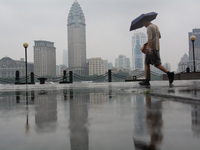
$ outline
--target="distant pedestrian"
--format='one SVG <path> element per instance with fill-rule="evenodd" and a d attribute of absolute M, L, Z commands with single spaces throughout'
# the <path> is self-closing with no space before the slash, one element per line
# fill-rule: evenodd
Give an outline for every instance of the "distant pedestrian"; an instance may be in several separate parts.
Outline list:
<path fill-rule="evenodd" d="M 147 47 L 145 54 L 145 77 L 146 77 L 145 81 L 140 82 L 139 84 L 142 85 L 150 85 L 149 80 L 150 82 L 150 64 L 154 65 L 154 66 L 167 74 L 169 81 L 170 85 L 173 81 L 174 79 L 174 72 L 169 72 L 163 65 L 162 67 L 160 56 L 160 52 L 159 54 L 160 49 L 159 40 L 161 37 L 160 31 L 159 30 L 157 26 L 149 21 L 145 20 L 143 20 L 142 23 L 147 29 L 147 34 L 148 38 Z"/>

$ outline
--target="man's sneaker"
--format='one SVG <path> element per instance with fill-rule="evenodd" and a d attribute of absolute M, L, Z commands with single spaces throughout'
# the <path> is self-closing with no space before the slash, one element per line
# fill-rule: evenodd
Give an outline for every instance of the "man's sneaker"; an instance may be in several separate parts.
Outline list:
<path fill-rule="evenodd" d="M 141 85 L 150 85 L 149 81 L 148 80 L 144 80 L 144 81 L 138 83 Z"/>
<path fill-rule="evenodd" d="M 171 72 L 167 73 L 167 74 L 169 81 L 170 84 L 173 83 L 174 79 L 174 72 Z"/>

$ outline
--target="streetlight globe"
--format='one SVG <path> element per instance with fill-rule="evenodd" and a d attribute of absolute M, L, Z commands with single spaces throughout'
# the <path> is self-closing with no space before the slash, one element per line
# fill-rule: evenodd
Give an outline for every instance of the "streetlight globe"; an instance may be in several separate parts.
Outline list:
<path fill-rule="evenodd" d="M 196 38 L 193 34 L 190 38 L 191 41 L 195 41 Z"/>
<path fill-rule="evenodd" d="M 25 49 L 26 48 L 28 47 L 28 43 L 25 42 L 23 45 Z"/>

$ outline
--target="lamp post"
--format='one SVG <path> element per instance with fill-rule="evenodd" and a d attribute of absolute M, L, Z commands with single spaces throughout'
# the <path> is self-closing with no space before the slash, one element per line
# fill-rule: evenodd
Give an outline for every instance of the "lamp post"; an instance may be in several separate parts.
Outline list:
<path fill-rule="evenodd" d="M 25 49 L 25 59 L 26 73 L 26 85 L 27 83 L 27 51 L 28 43 L 24 43 L 23 45 Z"/>
<path fill-rule="evenodd" d="M 195 65 L 195 60 L 194 47 L 194 42 L 196 38 L 193 34 L 190 38 L 191 42 L 192 40 L 193 48 L 193 62 L 194 72 L 196 72 Z"/>

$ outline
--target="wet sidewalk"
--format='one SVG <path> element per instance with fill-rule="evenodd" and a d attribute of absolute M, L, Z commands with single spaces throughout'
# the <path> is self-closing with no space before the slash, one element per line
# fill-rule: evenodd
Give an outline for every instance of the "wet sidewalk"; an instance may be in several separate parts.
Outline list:
<path fill-rule="evenodd" d="M 188 102 L 200 102 L 200 80 L 175 80 L 172 85 L 169 85 L 168 81 L 152 81 L 150 86 L 139 86 L 141 87 L 136 86 L 134 91 L 137 93 L 149 94 L 153 96 L 157 96 L 165 98 L 170 98 L 174 100 Z"/>
<path fill-rule="evenodd" d="M 199 149 L 200 131 L 200 113 L 199 94 L 200 80 L 194 81 L 175 81 L 173 86 L 169 86 L 168 81 L 152 81 L 150 86 L 140 86 L 137 82 L 121 83 L 78 83 L 61 85 L 57 84 L 33 85 L 0 85 L 0 127 L 1 131 L 0 138 L 0 149 L 15 150 L 15 149 L 26 150 L 33 150 L 37 149 L 48 150 L 78 150 L 123 150 L 167 150 L 171 149 L 180 150 L 194 150 Z"/>

